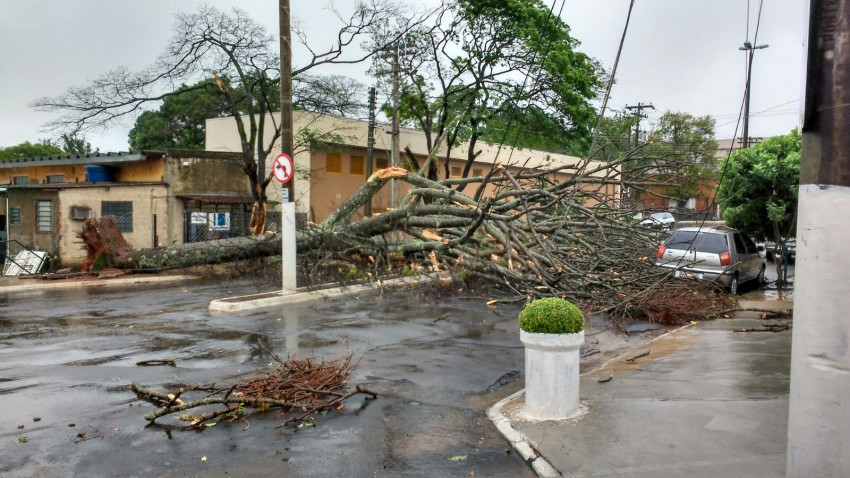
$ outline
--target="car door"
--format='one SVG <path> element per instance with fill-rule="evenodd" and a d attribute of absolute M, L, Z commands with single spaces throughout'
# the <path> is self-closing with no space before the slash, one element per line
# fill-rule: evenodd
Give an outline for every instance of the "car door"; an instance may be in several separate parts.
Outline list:
<path fill-rule="evenodd" d="M 757 277 L 760 273 L 763 263 L 762 259 L 758 252 L 758 249 L 756 245 L 749 236 L 743 235 L 743 240 L 746 247 L 749 261 L 751 265 L 750 267 L 753 278 Z"/>
<path fill-rule="evenodd" d="M 743 237 L 740 233 L 736 232 L 733 235 L 733 240 L 735 251 L 734 261 L 738 263 L 737 268 L 740 283 L 746 282 L 752 278 L 752 270 L 751 272 L 752 265 L 747 252 Z"/>

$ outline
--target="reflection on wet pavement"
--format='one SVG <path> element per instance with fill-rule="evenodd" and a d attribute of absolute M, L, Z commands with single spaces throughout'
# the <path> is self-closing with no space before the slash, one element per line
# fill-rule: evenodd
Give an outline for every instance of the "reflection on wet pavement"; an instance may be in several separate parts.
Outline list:
<path fill-rule="evenodd" d="M 206 304 L 225 295 L 224 284 L 195 284 L 154 289 L 33 291 L 4 297 L 0 304 L 0 414 L 0 476 L 216 476 L 225 473 L 252 476 L 431 476 L 437 475 L 534 476 L 523 461 L 514 455 L 485 418 L 484 409 L 515 389 L 512 371 L 521 369 L 523 351 L 516 326 L 516 309 L 488 309 L 482 301 L 432 300 L 412 292 L 376 297 L 307 303 L 240 314 L 210 314 Z M 126 388 L 131 381 L 162 389 L 179 385 L 221 383 L 256 373 L 271 362 L 260 343 L 279 354 L 335 358 L 350 348 L 361 360 L 351 381 L 375 388 L 380 394 L 375 403 L 349 402 L 344 410 L 321 417 L 317 429 L 277 429 L 282 420 L 273 414 L 218 426 L 202 433 L 146 427 L 141 415 L 153 408 L 137 400 Z M 254 283 L 227 283 L 228 296 L 257 292 Z M 174 358 L 178 367 L 136 367 L 136 361 Z M 467 455 L 463 462 L 448 459 L 455 455 Z M 505 383 L 486 391 L 506 375 Z"/>

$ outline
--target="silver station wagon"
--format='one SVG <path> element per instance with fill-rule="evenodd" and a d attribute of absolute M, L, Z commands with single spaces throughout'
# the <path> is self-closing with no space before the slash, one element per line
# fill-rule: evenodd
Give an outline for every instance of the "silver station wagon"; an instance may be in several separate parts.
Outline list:
<path fill-rule="evenodd" d="M 750 238 L 733 229 L 724 227 L 710 228 L 687 227 L 674 231 L 659 248 L 655 265 L 673 269 L 676 277 L 689 277 L 716 281 L 734 293 L 738 293 L 739 285 L 752 281 L 758 281 L 759 286 L 764 282 L 765 262 L 760 255 L 757 247 Z"/>

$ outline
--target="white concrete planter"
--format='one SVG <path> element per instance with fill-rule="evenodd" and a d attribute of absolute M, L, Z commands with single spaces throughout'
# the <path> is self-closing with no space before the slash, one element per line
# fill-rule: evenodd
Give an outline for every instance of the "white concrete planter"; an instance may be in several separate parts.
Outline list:
<path fill-rule="evenodd" d="M 520 338 L 525 347 L 525 405 L 524 414 L 533 419 L 561 420 L 573 417 L 579 413 L 579 350 L 584 341 L 584 332 L 561 334 L 531 333 L 520 330 Z"/>

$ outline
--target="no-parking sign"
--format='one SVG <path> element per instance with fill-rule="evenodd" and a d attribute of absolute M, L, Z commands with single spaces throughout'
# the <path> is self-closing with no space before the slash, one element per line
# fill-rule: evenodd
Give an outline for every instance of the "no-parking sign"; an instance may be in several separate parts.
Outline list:
<path fill-rule="evenodd" d="M 294 171 L 294 165 L 290 156 L 285 153 L 281 153 L 274 159 L 273 166 L 273 176 L 280 184 L 287 184 L 291 181 Z"/>

